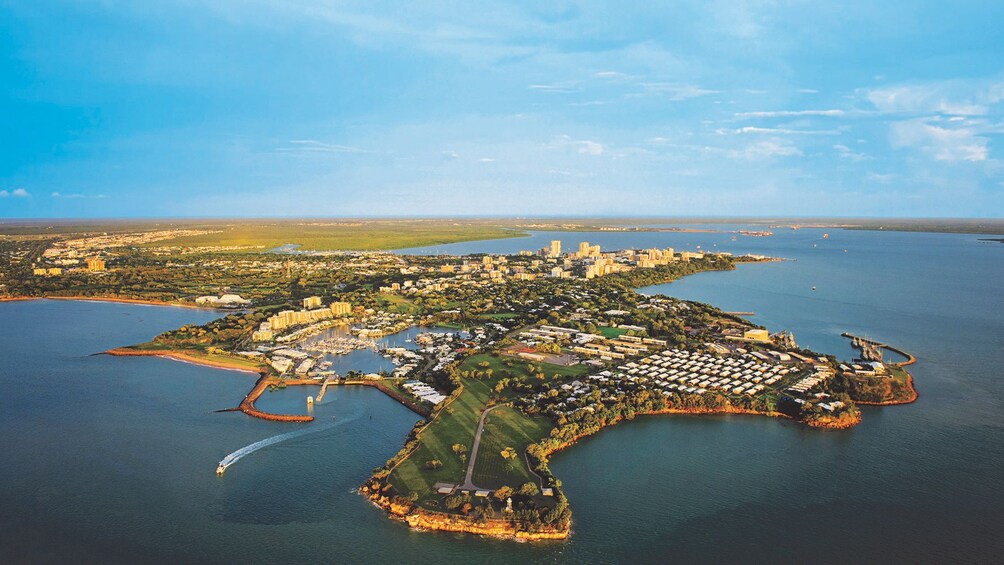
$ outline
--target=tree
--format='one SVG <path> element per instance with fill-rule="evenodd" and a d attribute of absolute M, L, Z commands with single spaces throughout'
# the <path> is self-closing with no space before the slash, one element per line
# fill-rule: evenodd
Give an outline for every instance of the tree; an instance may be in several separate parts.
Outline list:
<path fill-rule="evenodd" d="M 526 482 L 520 487 L 519 492 L 520 495 L 529 497 L 531 496 L 535 496 L 539 494 L 539 490 L 536 484 L 532 482 Z"/>
<path fill-rule="evenodd" d="M 435 459 L 426 462 L 425 465 L 426 469 L 433 470 L 442 468 L 442 461 Z"/>
<path fill-rule="evenodd" d="M 461 507 L 468 500 L 467 496 L 460 493 L 450 495 L 445 498 L 444 503 L 447 509 L 454 510 Z"/>
<path fill-rule="evenodd" d="M 500 501 L 504 502 L 507 498 L 511 497 L 514 492 L 512 488 L 506 485 L 503 485 L 494 492 L 493 496 Z"/>
<path fill-rule="evenodd" d="M 515 459 L 518 455 L 515 449 L 511 447 L 505 447 L 500 453 L 504 459 L 509 460 Z"/>
<path fill-rule="evenodd" d="M 454 453 L 457 454 L 460 459 L 465 462 L 467 458 L 467 446 L 463 444 L 457 443 L 458 444 L 453 444 L 451 448 Z"/>

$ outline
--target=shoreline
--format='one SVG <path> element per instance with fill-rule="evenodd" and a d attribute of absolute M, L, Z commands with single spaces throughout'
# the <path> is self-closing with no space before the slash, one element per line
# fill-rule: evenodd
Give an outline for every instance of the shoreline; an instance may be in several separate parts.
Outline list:
<path fill-rule="evenodd" d="M 919 394 L 914 386 L 914 379 L 912 375 L 904 370 L 907 375 L 907 386 L 910 391 L 910 396 L 905 399 L 901 399 L 878 402 L 859 401 L 855 401 L 855 404 L 867 406 L 892 406 L 910 404 L 916 402 L 919 397 Z"/>
<path fill-rule="evenodd" d="M 158 301 L 146 299 L 141 299 L 110 297 L 59 296 L 46 296 L 39 298 L 49 300 L 61 300 L 72 301 L 95 302 L 117 303 L 154 306 L 175 307 L 199 310 L 220 310 L 212 307 L 205 307 L 190 303 Z"/>
<path fill-rule="evenodd" d="M 211 360 L 183 351 L 160 349 L 142 350 L 119 347 L 99 353 L 112 356 L 129 357 L 157 357 L 217 369 L 235 371 L 259 375 L 259 379 L 237 407 L 225 409 L 223 411 L 240 411 L 250 416 L 271 421 L 307 422 L 313 420 L 313 416 L 301 415 L 275 414 L 262 411 L 255 407 L 254 403 L 269 386 L 281 384 L 288 386 L 319 386 L 324 382 L 311 379 L 279 379 L 269 375 L 269 371 L 264 366 L 257 370 L 241 365 L 228 363 L 224 360 Z M 350 381 L 337 380 L 328 385 L 347 386 L 351 385 L 368 386 L 376 389 L 422 417 L 428 417 L 431 413 L 379 381 L 354 380 Z"/>
<path fill-rule="evenodd" d="M 571 535 L 571 521 L 566 529 L 553 529 L 537 532 L 530 532 L 516 528 L 510 520 L 497 520 L 477 522 L 464 516 L 415 507 L 411 502 L 403 503 L 388 496 L 385 492 L 390 485 L 372 475 L 369 480 L 358 491 L 376 506 L 384 510 L 389 518 L 401 521 L 416 531 L 439 531 L 471 534 L 513 540 L 565 540 Z M 713 415 L 729 415 L 762 416 L 787 420 L 815 429 L 826 430 L 841 430 L 853 427 L 862 421 L 860 413 L 850 422 L 840 424 L 799 420 L 778 411 L 759 411 L 729 406 L 721 409 L 693 408 L 670 408 L 636 413 L 639 416 L 680 415 L 702 416 Z M 593 431 L 581 433 L 570 439 L 545 450 L 539 460 L 546 464 L 551 455 L 565 450 L 577 444 L 579 440 L 595 435 L 604 429 L 615 426 L 626 420 L 623 416 Z M 536 470 L 529 468 L 536 475 Z"/>
<path fill-rule="evenodd" d="M 263 368 L 256 370 L 243 365 L 231 364 L 221 360 L 212 360 L 203 358 L 184 351 L 161 349 L 142 350 L 125 347 L 117 347 L 98 353 L 112 356 L 123 357 L 157 357 L 166 358 L 176 361 L 213 368 L 257 374 L 263 376 L 267 375 L 267 370 Z"/>
<path fill-rule="evenodd" d="M 42 298 L 36 297 L 13 296 L 11 297 L 0 297 L 0 303 L 5 302 L 14 302 L 25 301 L 38 300 Z"/>
<path fill-rule="evenodd" d="M 313 416 L 280 414 L 269 413 L 257 409 L 253 404 L 269 385 L 280 381 L 269 376 L 269 371 L 263 367 L 256 370 L 240 365 L 228 363 L 222 360 L 211 360 L 182 351 L 170 350 L 139 350 L 120 347 L 108 350 L 102 353 L 113 356 L 130 357 L 158 357 L 186 363 L 218 369 L 228 370 L 254 374 L 258 373 L 259 377 L 252 388 L 245 396 L 236 408 L 225 409 L 221 411 L 240 411 L 250 416 L 269 421 L 300 422 L 309 422 L 314 420 Z"/>
<path fill-rule="evenodd" d="M 115 297 L 89 296 L 15 296 L 0 298 L 0 302 L 10 302 L 40 300 L 53 300 L 72 301 L 95 302 L 116 303 L 184 308 L 208 311 L 222 311 L 222 309 L 211 307 L 206 307 L 190 303 L 157 301 L 153 300 Z"/>

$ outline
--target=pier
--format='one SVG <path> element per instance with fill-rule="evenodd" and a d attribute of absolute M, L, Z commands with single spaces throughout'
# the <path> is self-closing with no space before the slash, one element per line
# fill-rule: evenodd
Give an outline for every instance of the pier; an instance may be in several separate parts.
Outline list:
<path fill-rule="evenodd" d="M 262 376 L 251 390 L 240 403 L 239 408 L 244 414 L 266 420 L 289 422 L 309 422 L 314 420 L 313 416 L 303 415 L 275 414 L 264 412 L 257 409 L 254 404 L 268 386 L 278 381 L 267 376 Z"/>
<path fill-rule="evenodd" d="M 916 363 L 916 358 L 911 354 L 896 347 L 873 340 L 844 332 L 840 336 L 851 339 L 854 347 L 862 350 L 863 358 L 870 360 L 874 360 L 881 361 L 882 357 L 881 353 L 881 349 L 886 349 L 899 354 L 907 358 L 906 361 L 888 364 L 894 366 L 901 367 L 910 365 Z M 867 355 L 875 354 L 877 352 L 878 359 L 868 359 Z"/>
<path fill-rule="evenodd" d="M 270 385 L 276 385 L 281 383 L 286 386 L 318 386 L 318 381 L 311 379 L 282 379 L 263 375 L 256 383 L 237 408 L 221 411 L 234 411 L 238 410 L 250 416 L 271 421 L 294 422 L 308 422 L 314 420 L 314 416 L 304 415 L 276 414 L 261 411 L 254 406 L 254 402 L 259 398 Z M 352 385 L 369 386 L 377 389 L 414 412 L 427 418 L 432 410 L 420 405 L 403 395 L 398 391 L 379 380 L 346 380 L 338 378 L 330 378 L 321 383 L 322 390 L 315 399 L 315 403 L 322 398 L 327 387 L 331 385 Z"/>
<path fill-rule="evenodd" d="M 314 402 L 320 403 L 320 402 L 324 395 L 328 386 L 338 377 L 329 377 L 322 382 L 321 388 L 318 394 L 314 399 Z"/>

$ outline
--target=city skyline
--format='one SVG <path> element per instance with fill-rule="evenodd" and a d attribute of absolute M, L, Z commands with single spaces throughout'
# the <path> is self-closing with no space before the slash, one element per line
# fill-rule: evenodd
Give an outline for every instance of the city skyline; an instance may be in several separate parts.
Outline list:
<path fill-rule="evenodd" d="M 6 133 L 0 155 L 0 215 L 5 218 L 201 216 L 851 216 L 1000 217 L 1004 211 L 1004 173 L 998 145 L 1004 128 L 1004 78 L 997 29 L 1004 6 L 967 1 L 948 8 L 932 2 L 826 8 L 798 3 L 681 3 L 653 8 L 607 8 L 569 3 L 556 7 L 505 4 L 348 7 L 335 2 L 50 3 L 44 6 L 14 1 L 0 15 L 0 75 L 6 85 L 0 103 Z"/>

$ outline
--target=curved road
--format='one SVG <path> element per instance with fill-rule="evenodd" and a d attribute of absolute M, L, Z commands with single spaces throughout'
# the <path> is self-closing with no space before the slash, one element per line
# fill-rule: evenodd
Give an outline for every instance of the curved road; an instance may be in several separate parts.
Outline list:
<path fill-rule="evenodd" d="M 464 484 L 459 487 L 462 490 L 483 490 L 472 483 L 472 476 L 477 456 L 482 433 L 483 431 L 485 420 L 489 412 L 494 409 L 505 405 L 499 404 L 484 410 L 481 415 L 471 451 L 470 459 L 467 470 Z"/>

